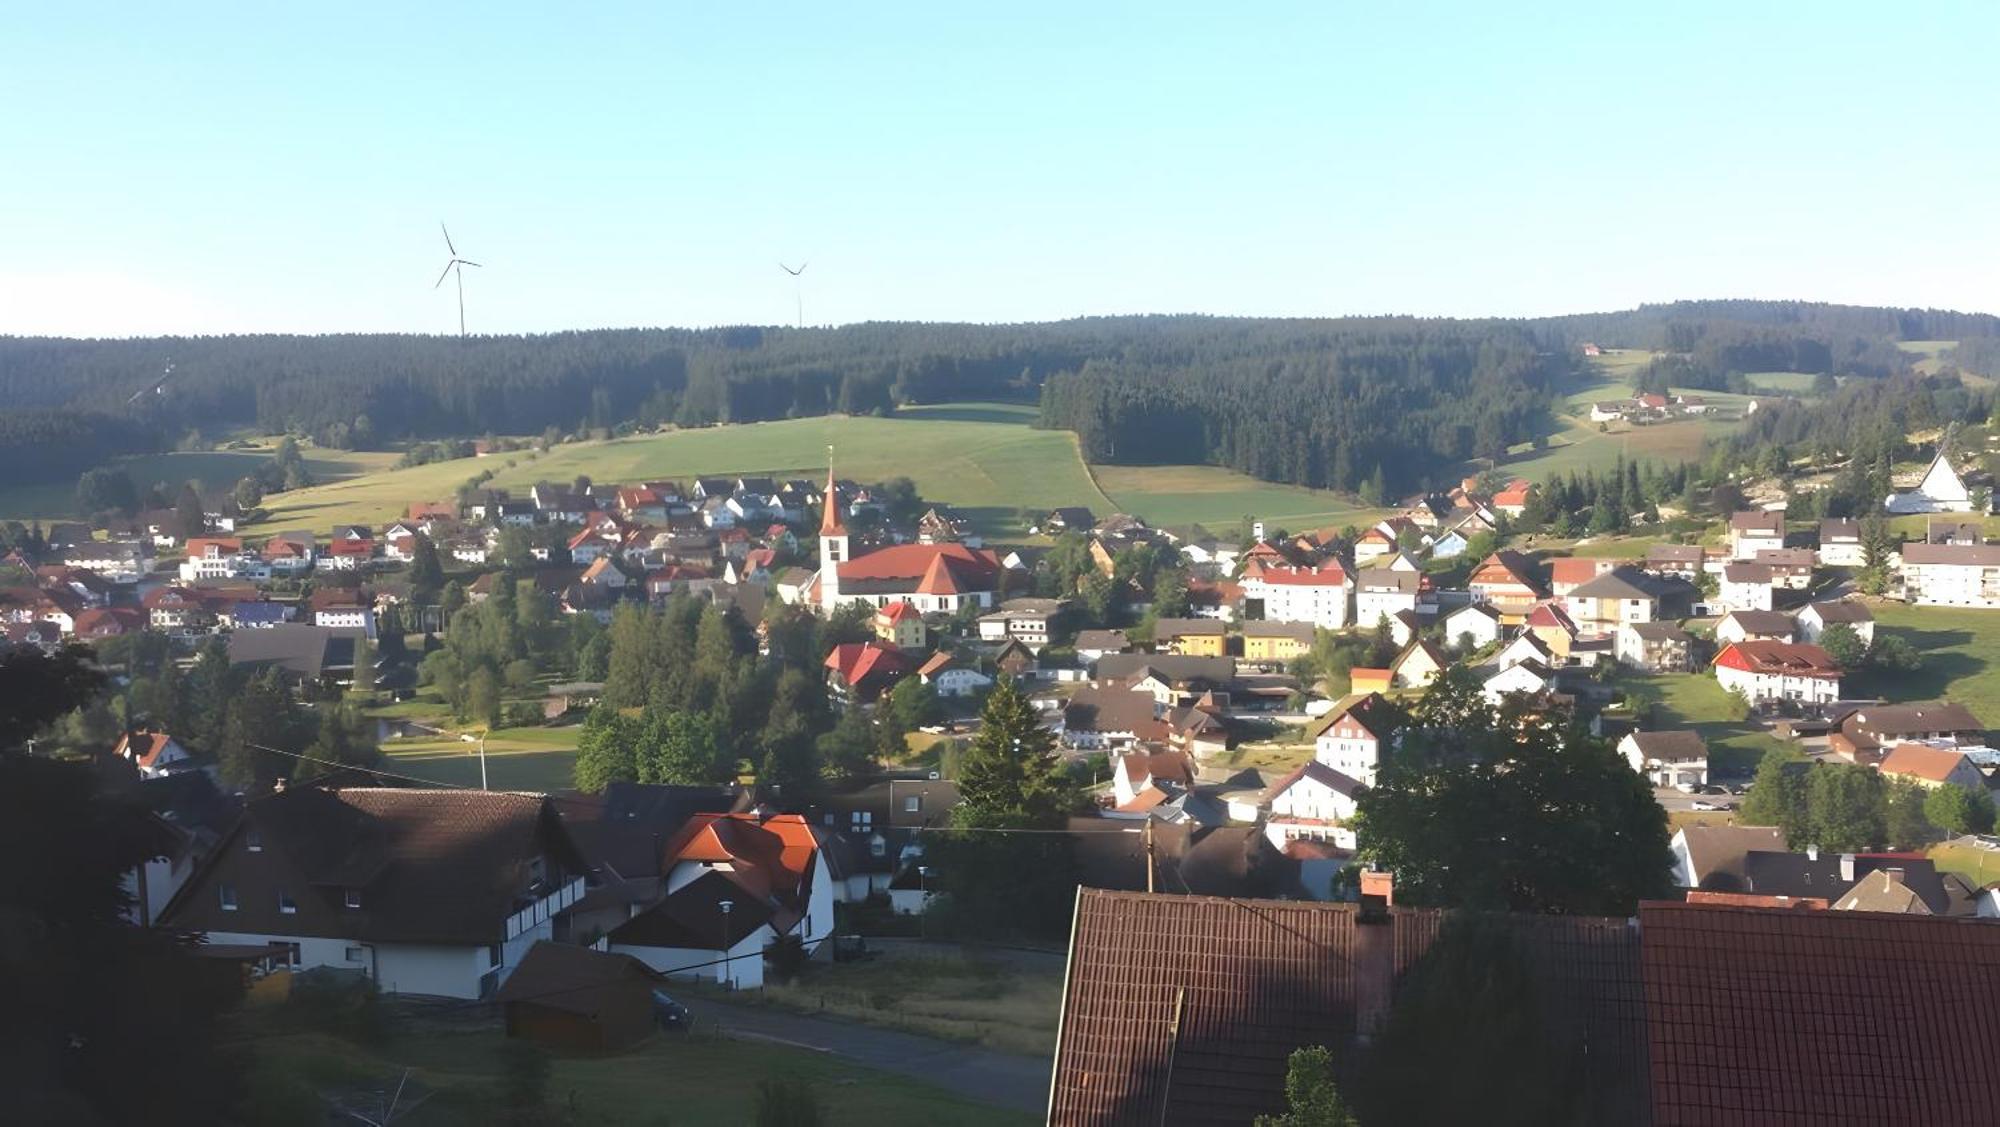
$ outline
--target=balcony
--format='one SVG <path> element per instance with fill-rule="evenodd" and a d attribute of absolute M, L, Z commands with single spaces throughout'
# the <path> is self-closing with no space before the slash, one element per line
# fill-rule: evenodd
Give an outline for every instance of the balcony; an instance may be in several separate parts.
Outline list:
<path fill-rule="evenodd" d="M 585 890 L 585 880 L 579 876 L 564 884 L 507 919 L 505 934 L 506 940 L 511 940 L 536 927 L 551 920 L 581 899 Z"/>

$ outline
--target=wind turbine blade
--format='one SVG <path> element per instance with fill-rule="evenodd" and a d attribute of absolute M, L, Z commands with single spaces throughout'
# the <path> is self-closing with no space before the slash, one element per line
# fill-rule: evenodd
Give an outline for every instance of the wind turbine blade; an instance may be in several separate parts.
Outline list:
<path fill-rule="evenodd" d="M 440 227 L 449 250 L 452 255 L 456 258 L 456 252 L 445 226 L 441 221 Z"/>
<path fill-rule="evenodd" d="M 451 272 L 453 268 L 457 263 L 456 258 L 452 262 L 448 263 L 434 285 L 434 289 L 439 288 L 444 280 Z"/>
<path fill-rule="evenodd" d="M 802 262 L 801 266 L 794 272 L 795 276 L 800 275 L 804 272 L 809 264 L 809 262 Z"/>
<path fill-rule="evenodd" d="M 473 261 L 460 259 L 462 260 L 457 260 L 460 265 L 467 266 L 480 267 L 483 265 Z"/>

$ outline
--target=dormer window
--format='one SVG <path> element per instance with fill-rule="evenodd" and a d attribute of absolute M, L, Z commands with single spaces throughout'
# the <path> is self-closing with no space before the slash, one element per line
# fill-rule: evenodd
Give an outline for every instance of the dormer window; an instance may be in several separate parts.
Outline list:
<path fill-rule="evenodd" d="M 298 909 L 296 902 L 287 890 L 281 889 L 277 892 L 278 907 L 281 914 L 296 914 Z"/>
<path fill-rule="evenodd" d="M 359 909 L 361 905 L 361 893 L 359 889 L 350 888 L 345 890 L 344 906 L 349 909 Z"/>
<path fill-rule="evenodd" d="M 254 853 L 263 851 L 263 844 L 260 831 L 252 827 L 246 833 L 246 850 Z"/>
<path fill-rule="evenodd" d="M 221 910 L 226 911 L 237 911 L 239 907 L 237 893 L 234 886 L 226 883 L 219 886 L 219 899 Z"/>

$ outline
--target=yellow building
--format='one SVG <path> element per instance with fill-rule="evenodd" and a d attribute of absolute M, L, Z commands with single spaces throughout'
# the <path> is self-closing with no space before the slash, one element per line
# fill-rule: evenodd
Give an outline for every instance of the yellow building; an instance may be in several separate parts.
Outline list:
<path fill-rule="evenodd" d="M 927 630 L 917 609 L 911 603 L 898 601 L 879 609 L 873 619 L 874 632 L 883 643 L 902 649 L 915 649 L 925 647 L 927 639 Z"/>
<path fill-rule="evenodd" d="M 1227 655 L 1226 625 L 1219 620 L 1195 618 L 1163 618 L 1156 621 L 1154 636 L 1154 648 L 1182 656 L 1218 657 Z"/>
<path fill-rule="evenodd" d="M 1258 621 L 1243 623 L 1243 658 L 1247 661 L 1279 664 L 1286 663 L 1310 653 L 1316 634 L 1311 623 L 1267 622 Z"/>

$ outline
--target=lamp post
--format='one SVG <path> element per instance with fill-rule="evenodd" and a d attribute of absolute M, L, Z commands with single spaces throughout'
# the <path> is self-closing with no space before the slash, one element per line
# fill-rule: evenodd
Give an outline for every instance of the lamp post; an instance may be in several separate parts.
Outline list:
<path fill-rule="evenodd" d="M 733 908 L 733 900 L 725 899 L 718 902 L 723 918 L 721 939 L 725 952 L 725 978 L 728 986 L 732 991 L 735 987 L 733 972 L 733 945 L 730 940 L 728 921 Z"/>
<path fill-rule="evenodd" d="M 927 884 L 927 879 L 932 870 L 929 866 L 919 864 L 918 869 L 920 881 L 920 898 L 918 911 L 920 926 L 920 939 L 927 939 L 927 909 L 928 905 Z"/>
<path fill-rule="evenodd" d="M 476 737 L 470 734 L 460 734 L 461 742 L 477 744 L 477 753 L 479 757 L 481 784 L 479 788 L 483 791 L 488 789 L 487 767 L 484 746 L 487 733 L 483 731 Z"/>

